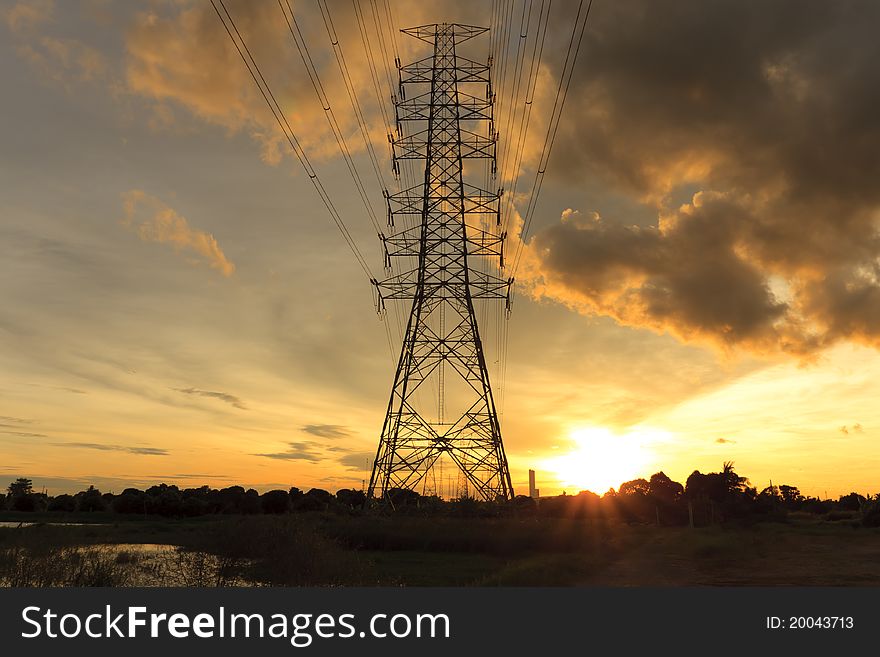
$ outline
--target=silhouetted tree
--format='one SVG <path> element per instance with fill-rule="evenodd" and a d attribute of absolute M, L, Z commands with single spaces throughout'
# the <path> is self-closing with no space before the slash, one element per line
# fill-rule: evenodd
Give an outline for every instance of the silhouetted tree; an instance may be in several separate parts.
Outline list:
<path fill-rule="evenodd" d="M 6 501 L 10 509 L 17 511 L 31 512 L 37 510 L 37 501 L 34 496 L 31 480 L 26 478 L 19 478 L 8 485 L 7 492 Z"/>
<path fill-rule="evenodd" d="M 184 515 L 184 510 L 183 499 L 179 488 L 175 485 L 168 485 L 163 483 L 149 488 L 145 491 L 147 513 L 156 514 L 168 517 L 176 517 Z"/>
<path fill-rule="evenodd" d="M 842 510 L 858 511 L 867 500 L 864 496 L 854 492 L 840 497 L 838 501 L 838 507 Z"/>
<path fill-rule="evenodd" d="M 231 486 L 226 488 L 221 489 L 211 496 L 215 503 L 214 505 L 216 510 L 221 513 L 228 514 L 242 513 L 242 505 L 245 493 L 245 489 L 241 486 Z"/>
<path fill-rule="evenodd" d="M 353 489 L 342 489 L 336 492 L 336 500 L 343 505 L 351 509 L 359 508 L 363 506 L 366 500 L 365 492 Z"/>
<path fill-rule="evenodd" d="M 66 494 L 62 494 L 54 497 L 49 501 L 47 508 L 48 511 L 59 512 L 74 512 L 76 509 L 76 501 L 72 495 Z"/>
<path fill-rule="evenodd" d="M 261 504 L 263 513 L 276 514 L 283 514 L 289 512 L 291 503 L 290 497 L 287 491 L 281 490 L 272 490 L 265 493 L 261 496 Z"/>
<path fill-rule="evenodd" d="M 93 512 L 106 510 L 106 503 L 100 491 L 90 484 L 88 490 L 77 493 L 74 497 L 76 501 L 78 511 L 83 512 Z"/>
<path fill-rule="evenodd" d="M 22 512 L 33 512 L 39 510 L 38 505 L 38 497 L 32 493 L 31 494 L 11 496 L 9 502 L 11 510 Z"/>
<path fill-rule="evenodd" d="M 764 499 L 773 500 L 779 503 L 783 500 L 778 486 L 773 485 L 763 488 L 758 495 L 759 499 Z"/>
<path fill-rule="evenodd" d="M 684 491 L 684 485 L 674 481 L 661 471 L 651 476 L 648 485 L 648 495 L 654 506 L 656 524 L 683 524 L 687 519 L 687 512 L 682 502 Z"/>
<path fill-rule="evenodd" d="M 799 490 L 796 486 L 780 485 L 779 488 L 779 493 L 784 504 L 793 508 L 799 505 L 804 499 Z"/>
<path fill-rule="evenodd" d="M 655 501 L 670 505 L 677 503 L 684 493 L 684 486 L 681 484 L 670 479 L 666 474 L 661 471 L 652 475 L 648 483 L 648 493 Z"/>
<path fill-rule="evenodd" d="M 696 469 L 687 479 L 685 485 L 685 494 L 689 499 L 697 501 L 706 501 L 710 500 L 719 501 L 723 498 L 725 491 L 724 482 L 717 473 L 713 474 L 703 474 Z"/>
<path fill-rule="evenodd" d="M 306 493 L 294 501 L 295 509 L 302 511 L 316 511 L 328 509 L 333 500 L 333 496 L 327 491 L 323 489 L 312 488 Z"/>
<path fill-rule="evenodd" d="M 252 488 L 246 490 L 241 502 L 241 513 L 248 514 L 259 514 L 261 511 L 261 502 L 259 492 Z"/>
<path fill-rule="evenodd" d="M 743 493 L 747 487 L 748 483 L 748 479 L 737 474 L 734 469 L 734 462 L 730 461 L 723 462 L 723 469 L 721 474 L 724 484 L 726 493 L 728 497 Z"/>
<path fill-rule="evenodd" d="M 641 495 L 646 496 L 649 491 L 649 485 L 648 481 L 642 478 L 633 480 L 622 483 L 618 490 L 618 495 Z"/>
<path fill-rule="evenodd" d="M 622 483 L 618 489 L 616 501 L 619 512 L 622 518 L 630 522 L 650 522 L 654 514 L 654 503 L 648 498 L 649 482 L 643 478 L 640 478 Z"/>
<path fill-rule="evenodd" d="M 32 481 L 31 479 L 23 478 L 17 478 L 14 482 L 10 483 L 7 489 L 9 496 L 13 498 L 20 496 L 28 495 L 33 492 Z"/>
<path fill-rule="evenodd" d="M 523 495 L 516 495 L 513 500 L 512 504 L 513 508 L 517 510 L 517 512 L 529 515 L 534 514 L 537 510 L 537 502 L 529 496 Z"/>
<path fill-rule="evenodd" d="M 414 506 L 418 504 L 421 496 L 418 492 L 409 489 L 397 488 L 390 488 L 386 493 L 387 498 L 395 508 L 405 507 L 410 505 Z"/>
<path fill-rule="evenodd" d="M 187 517 L 195 517 L 207 514 L 210 510 L 210 505 L 208 501 L 198 496 L 183 496 L 180 508 L 181 514 Z"/>
<path fill-rule="evenodd" d="M 143 514 L 147 512 L 146 498 L 146 494 L 138 489 L 134 488 L 126 488 L 121 494 L 115 497 L 111 504 L 113 511 L 117 513 L 128 514 Z"/>
<path fill-rule="evenodd" d="M 880 494 L 876 494 L 873 498 L 868 498 L 862 506 L 861 511 L 861 521 L 864 526 L 869 527 L 880 527 Z"/>

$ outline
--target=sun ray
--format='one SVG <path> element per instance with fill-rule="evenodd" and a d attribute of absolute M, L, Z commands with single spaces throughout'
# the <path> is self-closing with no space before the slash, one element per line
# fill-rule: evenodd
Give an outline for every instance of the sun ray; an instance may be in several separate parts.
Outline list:
<path fill-rule="evenodd" d="M 625 481 L 640 477 L 646 477 L 655 460 L 653 445 L 668 440 L 669 432 L 647 427 L 637 427 L 618 435 L 606 427 L 576 427 L 569 432 L 572 449 L 562 455 L 545 460 L 541 466 L 556 476 L 560 489 L 573 491 L 588 490 L 601 493 L 611 488 L 616 488 Z"/>

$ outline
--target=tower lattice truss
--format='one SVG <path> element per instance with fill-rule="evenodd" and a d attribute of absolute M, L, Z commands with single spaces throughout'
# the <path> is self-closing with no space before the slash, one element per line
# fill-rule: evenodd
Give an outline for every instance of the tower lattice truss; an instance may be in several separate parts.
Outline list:
<path fill-rule="evenodd" d="M 494 174 L 497 134 L 494 130 L 490 66 L 456 55 L 456 46 L 487 31 L 483 28 L 456 24 L 436 24 L 407 29 L 402 32 L 433 45 L 433 55 L 400 68 L 400 97 L 395 99 L 398 135 L 392 138 L 394 172 L 409 160 L 424 162 L 424 182 L 387 197 L 390 235 L 381 237 L 385 246 L 387 278 L 375 282 L 381 311 L 389 300 L 410 301 L 411 308 L 368 491 L 370 498 L 385 498 L 392 489 L 424 490 L 438 460 L 457 464 L 469 495 L 488 500 L 512 498 L 513 491 L 474 304 L 509 302 L 512 279 L 503 277 L 503 244 L 500 216 L 501 190 L 494 193 L 463 182 L 463 170 Z"/>

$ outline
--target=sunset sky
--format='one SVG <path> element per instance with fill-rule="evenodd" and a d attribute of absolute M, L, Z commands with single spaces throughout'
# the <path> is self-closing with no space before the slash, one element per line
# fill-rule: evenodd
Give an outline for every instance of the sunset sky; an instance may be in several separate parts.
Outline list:
<path fill-rule="evenodd" d="M 682 483 L 693 470 L 716 471 L 728 460 L 758 488 L 789 482 L 809 495 L 880 492 L 880 112 L 880 4 L 873 2 L 595 0 L 517 279 L 504 384 L 502 430 L 516 492 L 527 493 L 527 469 L 536 469 L 542 494 L 607 488 L 661 470 Z M 53 494 L 95 485 L 105 491 L 159 483 L 267 488 L 360 487 L 377 445 L 396 361 L 365 277 L 291 152 L 208 0 L 33 2 L 0 1 L 0 76 L 4 88 L 0 126 L 0 485 L 24 475 Z M 224 0 L 345 222 L 374 271 L 382 269 L 381 250 L 275 0 Z M 554 2 L 521 168 L 516 208 L 524 213 L 578 3 Z M 377 211 L 384 207 L 316 1 L 291 3 Z M 389 185 L 386 135 L 352 1 L 327 0 Z M 389 0 L 396 28 L 443 21 L 493 26 L 499 5 L 491 0 Z M 541 0 L 512 0 L 510 54 L 514 58 L 523 7 L 530 8 L 525 52 L 532 52 Z M 396 42 L 403 62 L 427 55 L 424 44 L 401 34 Z M 359 0 L 375 45 L 376 29 L 370 0 Z M 485 60 L 491 40 L 488 34 L 470 45 Z"/>

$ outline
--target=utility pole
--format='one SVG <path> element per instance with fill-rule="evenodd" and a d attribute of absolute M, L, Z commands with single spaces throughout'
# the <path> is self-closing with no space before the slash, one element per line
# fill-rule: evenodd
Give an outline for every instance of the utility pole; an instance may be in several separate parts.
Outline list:
<path fill-rule="evenodd" d="M 477 497 L 488 500 L 513 498 L 513 490 L 473 302 L 506 301 L 508 312 L 512 279 L 473 266 L 469 261 L 496 257 L 501 275 L 505 235 L 501 230 L 500 205 L 502 190 L 491 192 L 463 182 L 463 169 L 469 160 L 489 160 L 494 176 L 497 134 L 494 128 L 490 66 L 456 55 L 456 46 L 486 32 L 488 28 L 443 23 L 401 30 L 433 46 L 433 55 L 403 67 L 398 61 L 400 97 L 395 99 L 397 134 L 392 140 L 394 172 L 400 176 L 400 163 L 407 160 L 424 161 L 424 182 L 386 197 L 390 236 L 380 235 L 385 247 L 386 279 L 375 281 L 380 313 L 388 300 L 401 300 L 412 304 L 368 490 L 370 499 L 384 499 L 391 489 L 414 489 L 440 459 L 454 462 Z M 402 265 L 395 276 L 392 264 Z"/>

